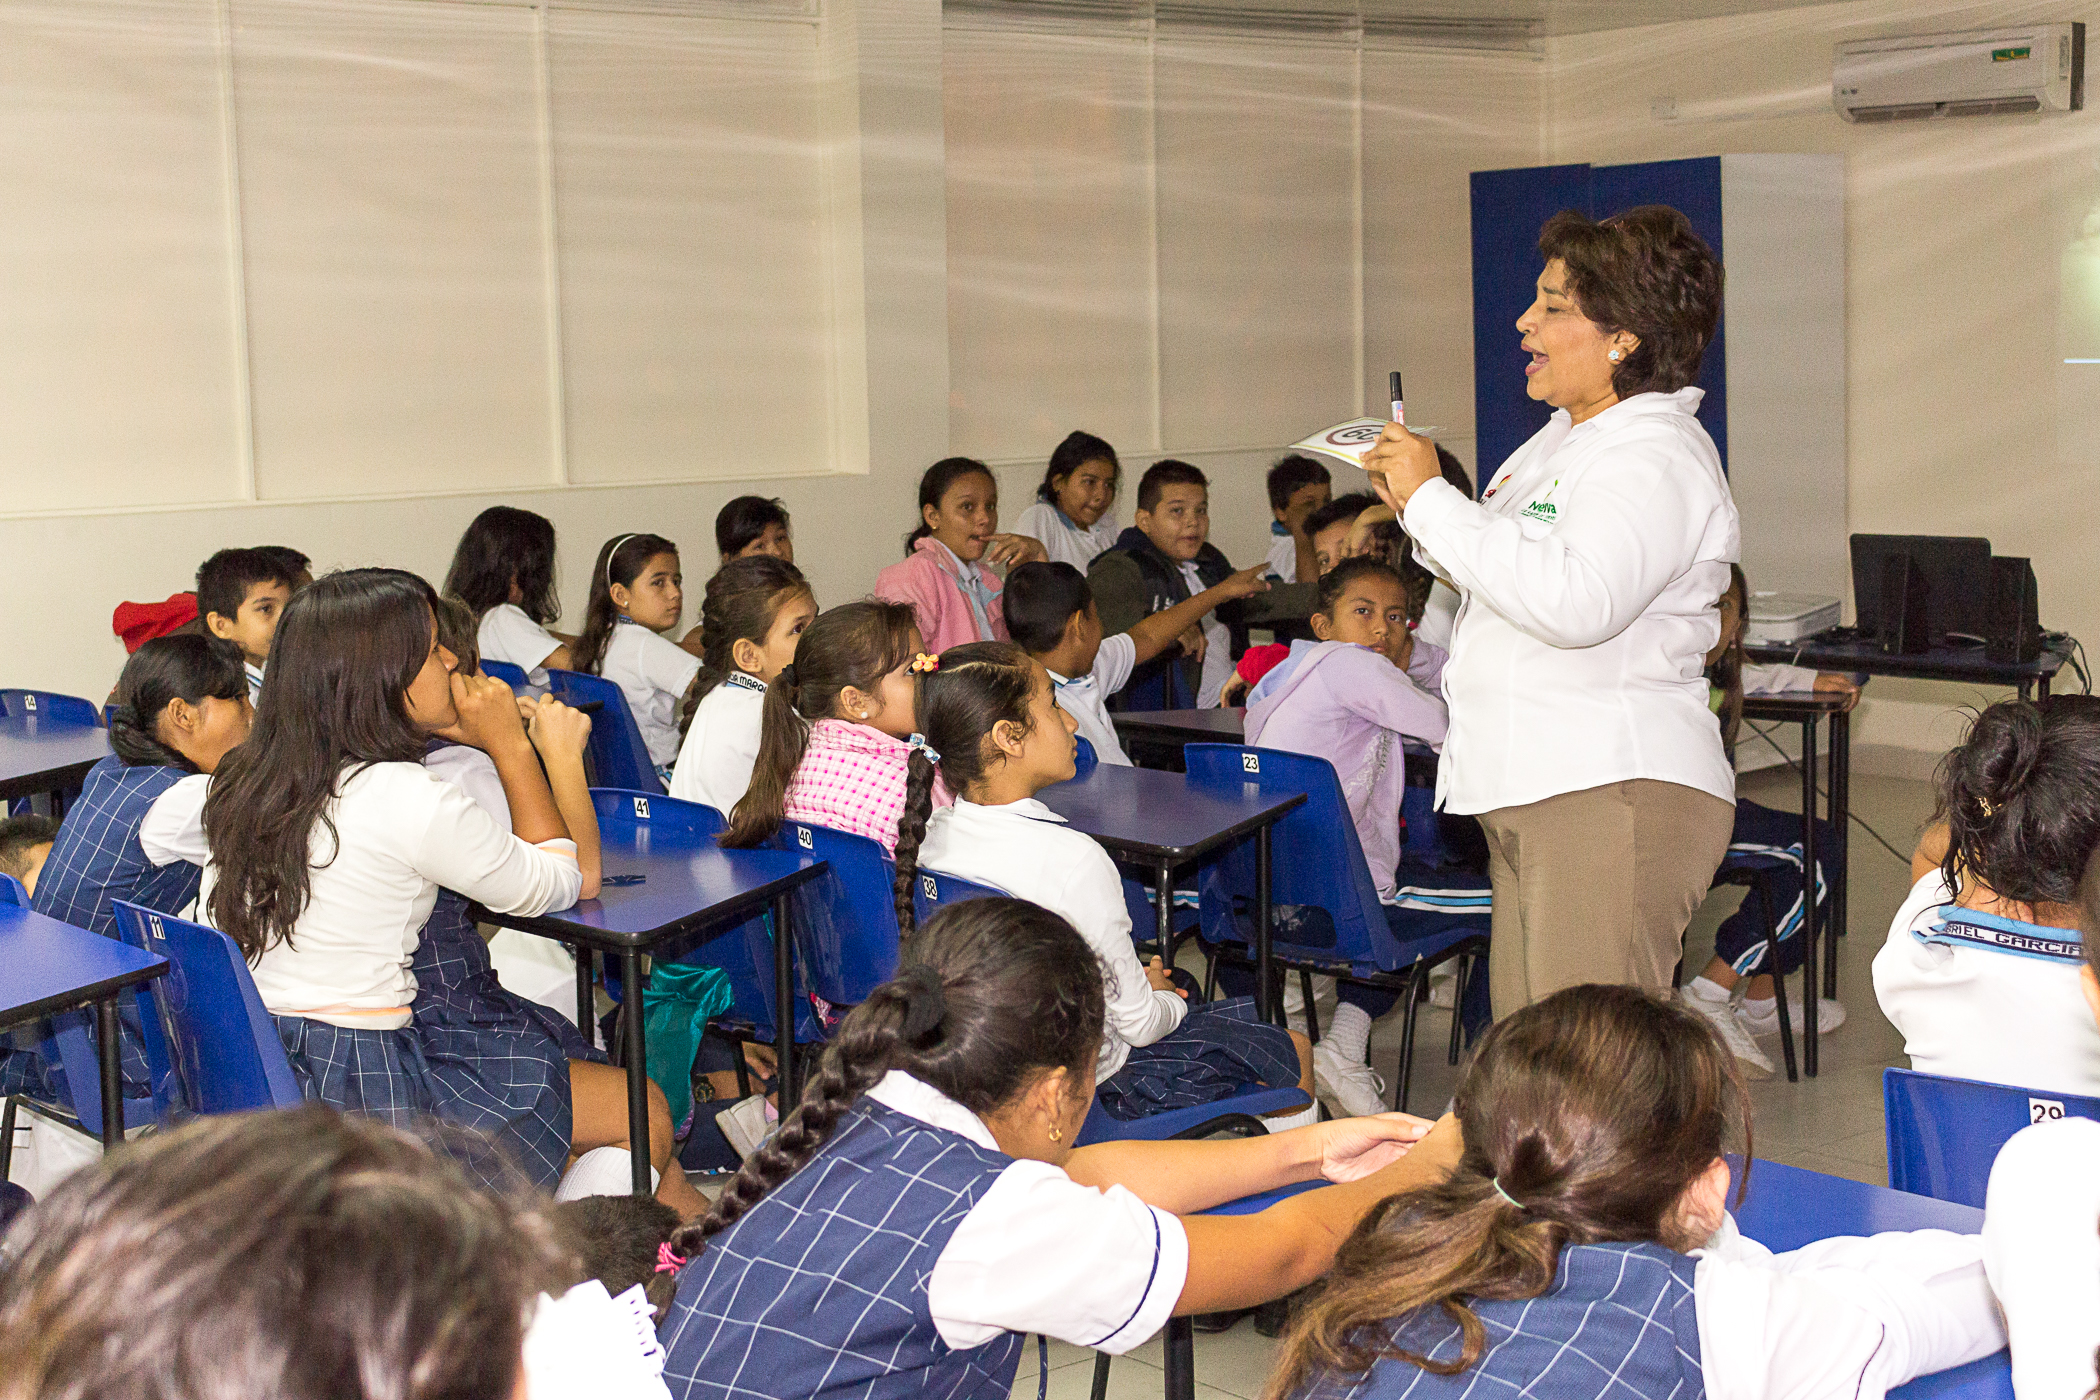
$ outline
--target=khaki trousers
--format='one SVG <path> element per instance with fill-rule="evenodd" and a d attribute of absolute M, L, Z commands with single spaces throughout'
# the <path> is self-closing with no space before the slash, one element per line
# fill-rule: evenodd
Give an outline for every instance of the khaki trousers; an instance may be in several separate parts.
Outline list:
<path fill-rule="evenodd" d="M 1658 991 L 1669 988 L 1687 924 L 1703 900 L 1731 837 L 1734 806 L 1704 791 L 1660 780 L 1627 780 L 1482 814 L 1493 893 L 1490 974 L 1494 1014 L 1498 1019 L 1567 987 L 1588 983 L 1631 984 Z"/>

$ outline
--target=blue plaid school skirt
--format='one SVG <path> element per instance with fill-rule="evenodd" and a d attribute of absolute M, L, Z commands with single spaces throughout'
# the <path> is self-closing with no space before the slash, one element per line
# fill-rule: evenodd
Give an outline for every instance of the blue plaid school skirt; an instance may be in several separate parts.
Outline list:
<path fill-rule="evenodd" d="M 1127 1121 L 1167 1110 L 1213 1103 L 1254 1085 L 1287 1089 L 1299 1085 L 1300 1065 L 1293 1041 L 1286 1030 L 1260 1022 L 1252 997 L 1239 997 L 1191 1007 L 1176 1030 L 1151 1045 L 1131 1048 L 1124 1067 L 1096 1087 L 1096 1094 L 1108 1116 Z"/>

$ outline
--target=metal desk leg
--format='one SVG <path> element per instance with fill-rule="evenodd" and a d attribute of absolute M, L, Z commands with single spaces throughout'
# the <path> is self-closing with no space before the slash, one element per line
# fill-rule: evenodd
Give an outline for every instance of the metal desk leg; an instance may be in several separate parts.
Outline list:
<path fill-rule="evenodd" d="M 1172 932 L 1173 888 L 1173 872 L 1171 866 L 1163 863 L 1156 868 L 1154 898 L 1156 923 L 1155 936 L 1158 953 L 1171 971 L 1172 965 L 1169 956 Z"/>
<path fill-rule="evenodd" d="M 794 1029 L 795 1019 L 792 941 L 790 923 L 790 897 L 782 894 L 773 901 L 773 914 L 776 1039 L 776 1096 L 778 1109 L 783 1119 L 800 1103 L 794 1052 Z"/>
<path fill-rule="evenodd" d="M 1256 941 L 1255 954 L 1257 979 L 1256 992 L 1258 1018 L 1265 1024 L 1281 1024 L 1280 1009 L 1272 995 L 1271 906 L 1272 897 L 1271 826 L 1263 825 L 1255 832 L 1256 852 Z"/>
<path fill-rule="evenodd" d="M 117 1000 L 114 995 L 94 1002 L 94 1016 L 99 1058 L 101 1107 L 103 1118 L 102 1141 L 106 1153 L 124 1142 L 123 1101 L 121 1087 Z"/>
<path fill-rule="evenodd" d="M 1168 1321 L 1164 1330 L 1163 1358 L 1165 1374 L 1164 1393 L 1167 1400 L 1193 1400 L 1195 1385 L 1193 1365 L 1193 1318 L 1176 1316 Z"/>
<path fill-rule="evenodd" d="M 594 991 L 595 955 L 588 947 L 575 946 L 571 949 L 575 954 L 577 1002 L 577 1025 L 586 1042 L 594 1047 L 598 1044 Z"/>
<path fill-rule="evenodd" d="M 626 1071 L 633 1189 L 637 1196 L 652 1196 L 650 1147 L 643 1000 L 645 987 L 639 952 L 628 948 L 620 952 L 623 1001 L 620 1018 Z"/>
<path fill-rule="evenodd" d="M 1818 1073 L 1818 983 L 1815 832 L 1814 818 L 1817 806 L 1816 774 L 1818 741 L 1818 721 L 1812 714 L 1802 721 L 1802 754 L 1801 758 L 1803 829 L 1803 906 L 1801 926 L 1802 949 L 1801 980 L 1803 995 L 1802 1037 L 1803 1043 L 1802 1067 L 1805 1075 L 1813 1079 Z"/>
<path fill-rule="evenodd" d="M 1824 922 L 1824 997 L 1834 999 L 1838 996 L 1837 975 L 1839 940 L 1848 933 L 1849 829 L 1849 713 L 1841 711 L 1831 715 L 1829 741 L 1829 821 L 1834 832 L 1835 848 L 1831 854 L 1834 867 L 1842 867 L 1843 873 L 1831 883 L 1828 917 Z"/>

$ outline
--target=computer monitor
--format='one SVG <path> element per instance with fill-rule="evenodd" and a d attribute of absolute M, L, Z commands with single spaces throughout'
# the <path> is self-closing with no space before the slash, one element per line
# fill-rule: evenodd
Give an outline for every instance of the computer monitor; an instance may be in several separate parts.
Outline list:
<path fill-rule="evenodd" d="M 1890 577 L 1887 561 L 1900 556 L 1908 559 L 1912 588 L 1922 593 L 1921 616 L 1915 620 L 1924 637 L 1911 636 L 1906 650 L 1922 650 L 1942 643 L 1949 632 L 1982 637 L 1986 625 L 1991 553 L 1990 541 L 1984 538 L 1853 534 L 1849 539 L 1858 630 L 1869 638 L 1889 631 L 1889 609 L 1902 609 L 1905 600 L 1884 598 L 1884 581 Z"/>

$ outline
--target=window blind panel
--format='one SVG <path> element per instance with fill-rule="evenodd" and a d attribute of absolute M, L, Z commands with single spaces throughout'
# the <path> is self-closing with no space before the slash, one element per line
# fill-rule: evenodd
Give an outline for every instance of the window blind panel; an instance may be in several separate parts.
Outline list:
<path fill-rule="evenodd" d="M 0 245 L 0 513 L 200 502 L 232 498 L 241 490 L 236 337 L 214 17 L 208 5 L 140 1 L 0 3 L 0 189 L 6 190 Z"/>
<path fill-rule="evenodd" d="M 1145 39 L 951 29 L 944 35 L 943 88 L 946 117 L 951 433 L 957 451 L 991 459 L 1043 459 L 1070 430 L 1084 427 L 1131 453 L 1156 447 L 1154 414 L 1149 65 Z M 1005 502 L 1004 516 L 1014 518 L 1027 501 Z"/>
<path fill-rule="evenodd" d="M 471 4 L 338 0 L 321 5 L 274 0 L 235 0 L 234 72 L 243 184 L 258 494 L 270 500 L 468 490 L 557 482 L 534 13 L 525 8 Z"/>
<path fill-rule="evenodd" d="M 803 474 L 832 467 L 831 380 L 833 365 L 818 52 L 812 26 L 649 15 L 555 11 L 550 16 L 550 54 L 570 478 L 587 483 Z"/>
<path fill-rule="evenodd" d="M 1342 47 L 1161 39 L 1157 46 L 1158 185 L 1163 415 L 1166 444 L 1182 448 L 1281 445 L 1365 408 L 1355 375 L 1354 53 Z"/>

